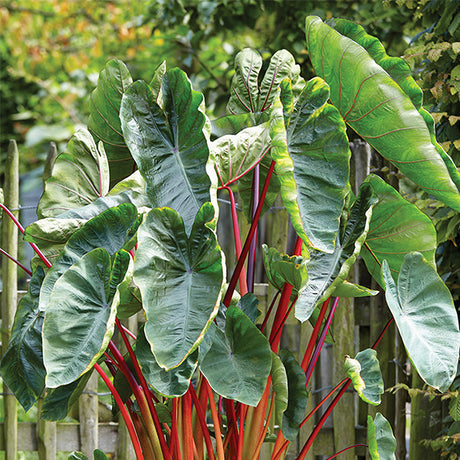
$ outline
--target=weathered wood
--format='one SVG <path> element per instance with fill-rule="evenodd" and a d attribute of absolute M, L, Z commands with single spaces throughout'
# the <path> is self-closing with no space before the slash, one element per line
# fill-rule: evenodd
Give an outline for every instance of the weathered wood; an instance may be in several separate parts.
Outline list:
<path fill-rule="evenodd" d="M 3 289 L 1 309 L 2 313 L 2 356 L 6 352 L 10 339 L 17 303 L 17 265 L 5 256 L 2 261 L 2 271 Z M 4 203 L 13 213 L 17 218 L 19 213 L 19 154 L 15 140 L 10 140 L 5 166 Z M 18 437 L 17 416 L 17 401 L 13 395 L 7 393 L 4 397 L 5 430 L 4 434 L 5 460 L 17 460 L 17 441 Z M 9 217 L 3 212 L 2 226 L 2 241 L 4 250 L 17 260 L 18 252 L 18 229 Z M 4 383 L 4 392 L 10 393 Z"/>
<path fill-rule="evenodd" d="M 341 298 L 334 317 L 333 334 L 335 341 L 333 348 L 332 379 L 333 384 L 340 382 L 346 375 L 343 368 L 346 353 L 354 358 L 355 353 L 354 346 L 354 303 L 352 298 Z M 355 444 L 355 414 L 354 393 L 347 391 L 342 397 L 334 409 L 333 413 L 334 433 L 334 447 L 336 452 Z M 351 449 L 340 455 L 345 460 L 354 460 L 355 456 L 354 449 Z"/>
<path fill-rule="evenodd" d="M 99 443 L 98 436 L 98 407 L 97 384 L 98 379 L 96 373 L 93 373 L 88 382 L 83 393 L 80 397 L 79 402 L 80 426 L 81 450 L 88 458 L 92 458 L 94 450 L 98 448 Z"/>
<path fill-rule="evenodd" d="M 41 408 L 43 404 L 43 400 L 39 400 L 38 407 L 38 415 L 36 428 L 37 444 L 38 455 L 40 460 L 55 460 L 56 456 L 57 449 L 56 422 L 53 422 L 42 420 L 40 416 Z"/>
<path fill-rule="evenodd" d="M 406 412 L 407 392 L 401 390 L 396 392 L 395 397 L 395 432 L 394 432 L 397 443 L 396 458 L 401 459 L 405 459 L 407 454 L 406 449 Z M 397 362 L 396 373 L 396 381 L 399 383 L 407 384 L 408 380 L 405 371 L 405 364 L 407 360 L 407 354 L 405 349 L 399 332 L 396 332 L 396 358 Z"/>
<path fill-rule="evenodd" d="M 441 401 L 439 397 L 430 400 L 429 396 L 422 393 L 417 393 L 412 396 L 411 401 L 411 424 L 410 433 L 409 460 L 435 460 L 439 458 L 439 452 L 435 452 L 430 447 L 422 445 L 421 441 L 425 439 L 434 439 L 441 429 L 441 422 L 435 423 L 432 414 L 436 412 L 440 414 L 441 406 Z M 416 388 L 423 389 L 424 383 L 414 368 L 412 370 L 412 388 Z"/>

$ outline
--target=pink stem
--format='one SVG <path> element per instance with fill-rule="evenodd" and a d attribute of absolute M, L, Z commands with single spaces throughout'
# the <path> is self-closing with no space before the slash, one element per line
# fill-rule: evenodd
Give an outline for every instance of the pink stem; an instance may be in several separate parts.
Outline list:
<path fill-rule="evenodd" d="M 368 447 L 368 445 L 364 444 L 356 444 L 352 446 L 350 446 L 338 452 L 332 456 L 327 459 L 327 460 L 331 460 L 335 458 L 340 454 L 350 449 L 352 449 L 358 447 Z"/>
<path fill-rule="evenodd" d="M 4 250 L 1 247 L 0 249 L 0 253 L 4 255 L 15 263 L 21 268 L 30 276 L 32 276 L 32 272 L 23 265 Z"/>

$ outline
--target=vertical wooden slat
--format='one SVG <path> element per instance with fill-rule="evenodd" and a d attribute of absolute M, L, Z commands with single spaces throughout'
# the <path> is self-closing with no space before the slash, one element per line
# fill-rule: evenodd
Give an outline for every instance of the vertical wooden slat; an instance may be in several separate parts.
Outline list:
<path fill-rule="evenodd" d="M 406 459 L 406 410 L 407 394 L 405 390 L 401 390 L 395 393 L 396 418 L 395 421 L 395 436 L 397 443 L 396 457 L 402 459 Z M 407 384 L 408 380 L 405 374 L 405 363 L 407 360 L 407 354 L 400 334 L 396 331 L 396 351 L 397 355 L 396 380 L 399 383 Z"/>
<path fill-rule="evenodd" d="M 354 357 L 354 303 L 352 298 L 341 298 L 334 317 L 333 334 L 335 341 L 333 348 L 332 379 L 333 386 L 339 382 L 346 376 L 343 367 L 345 357 L 344 353 Z M 338 403 L 333 412 L 334 434 L 334 450 L 337 452 L 345 448 L 355 444 L 355 423 L 354 394 L 351 392 L 346 392 Z M 353 448 L 340 455 L 343 460 L 354 460 L 356 455 Z"/>
<path fill-rule="evenodd" d="M 11 336 L 12 327 L 17 304 L 17 267 L 15 263 L 5 257 L 2 261 L 2 271 L 3 289 L 1 306 L 2 314 L 2 355 L 6 352 Z M 10 210 L 17 209 L 12 213 L 17 217 L 19 213 L 18 209 L 19 205 L 19 154 L 15 140 L 10 140 L 5 166 L 4 203 Z M 17 420 L 17 401 L 13 395 L 7 394 L 4 398 L 5 427 L 4 434 L 5 460 L 17 460 L 17 436 L 18 431 Z M 18 229 L 8 216 L 4 214 L 2 219 L 3 229 L 2 235 L 3 247 L 12 257 L 17 258 L 18 252 Z M 4 383 L 4 392 L 10 392 Z"/>
<path fill-rule="evenodd" d="M 81 450 L 89 458 L 93 458 L 93 451 L 98 448 L 98 415 L 97 374 L 93 373 L 88 382 L 84 391 L 79 400 L 80 428 Z"/>
<path fill-rule="evenodd" d="M 40 417 L 41 408 L 42 404 L 42 400 L 40 400 L 38 406 L 38 416 L 36 430 L 37 435 L 38 455 L 40 460 L 56 460 L 57 447 L 56 422 L 43 421 Z"/>

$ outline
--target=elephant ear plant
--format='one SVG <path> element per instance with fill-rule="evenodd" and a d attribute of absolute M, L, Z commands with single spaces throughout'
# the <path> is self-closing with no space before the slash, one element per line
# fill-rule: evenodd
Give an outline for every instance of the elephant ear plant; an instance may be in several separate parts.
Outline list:
<path fill-rule="evenodd" d="M 437 274 L 434 261 L 436 238 L 432 221 L 379 177 L 370 174 L 356 196 L 351 192 L 347 124 L 411 180 L 456 211 L 460 211 L 460 177 L 450 158 L 435 141 L 433 119 L 422 107 L 422 95 L 403 60 L 388 57 L 379 41 L 348 21 L 338 19 L 328 24 L 309 16 L 306 25 L 306 45 L 318 77 L 305 82 L 291 54 L 284 50 L 273 55 L 264 74 L 259 53 L 246 48 L 237 55 L 226 117 L 208 120 L 204 100 L 181 70 L 159 65 L 150 84 L 133 80 L 122 61 L 109 61 L 91 97 L 88 128 L 77 132 L 57 160 L 38 207 L 39 219 L 22 232 L 35 250 L 28 293 L 18 306 L 10 345 L 0 364 L 2 377 L 27 411 L 42 396 L 42 418 L 52 420 L 63 419 L 95 369 L 113 392 L 114 410 L 122 412 L 138 459 L 258 459 L 264 442 L 271 439 L 270 459 L 284 459 L 289 445 L 319 406 L 306 414 L 309 381 L 342 296 L 376 296 L 377 292 L 347 281 L 352 266 L 360 253 L 372 275 L 387 293 L 385 297 L 413 365 L 427 384 L 443 393 L 456 376 L 460 339 L 457 316 L 450 293 Z M 377 406 L 384 388 L 378 360 L 378 338 L 372 348 L 355 353 L 344 349 L 346 376 L 319 404 L 327 407 L 296 458 L 303 460 L 329 414 L 351 383 L 364 401 Z M 286 254 L 284 248 L 257 247 L 255 243 L 260 217 L 280 194 L 297 235 L 293 254 Z M 219 216 L 217 193 L 229 194 L 237 263 L 227 281 L 225 259 L 215 232 Z M 315 325 L 300 363 L 289 350 L 279 350 L 283 326 L 291 312 L 301 321 L 310 320 Z M 372 459 L 394 459 L 395 443 L 389 423 L 379 413 L 368 425 L 368 449 Z M 255 251 L 262 250 L 266 276 L 278 292 L 262 319 L 253 290 Z M 240 239 L 236 200 L 252 222 L 245 242 Z M 136 336 L 119 321 L 140 313 L 145 320 Z M 128 352 L 124 356 L 111 338 L 117 328 Z"/>

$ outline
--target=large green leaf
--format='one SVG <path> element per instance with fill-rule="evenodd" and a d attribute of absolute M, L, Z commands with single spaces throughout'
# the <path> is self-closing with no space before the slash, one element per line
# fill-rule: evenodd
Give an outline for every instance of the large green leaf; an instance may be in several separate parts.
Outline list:
<path fill-rule="evenodd" d="M 235 400 L 255 407 L 259 402 L 265 389 L 272 363 L 270 346 L 266 338 L 252 322 L 239 308 L 231 306 L 226 311 L 225 332 L 213 325 L 215 329 L 214 343 L 200 364 L 201 371 L 215 392 L 229 399 Z"/>
<path fill-rule="evenodd" d="M 214 201 L 215 189 L 215 173 L 209 159 L 209 152 L 205 130 L 205 116 L 200 107 L 203 99 L 202 94 L 192 90 L 190 83 L 185 73 L 178 69 L 171 69 L 165 74 L 162 81 L 162 92 L 164 104 L 164 112 L 157 103 L 148 85 L 144 82 L 138 81 L 131 85 L 123 97 L 120 114 L 124 136 L 132 154 L 146 182 L 146 192 L 154 207 L 168 206 L 177 211 L 182 217 L 188 231 L 192 225 L 196 214 L 204 202 Z M 214 179 L 212 184 L 210 176 Z"/>
<path fill-rule="evenodd" d="M 133 226 L 136 225 L 137 213 L 136 207 L 130 203 L 123 203 L 118 206 L 105 211 L 90 220 L 70 237 L 64 249 L 46 275 L 40 294 L 40 301 L 39 305 L 41 310 L 45 310 L 52 290 L 56 282 L 62 274 L 85 254 L 96 248 L 105 248 L 111 256 L 129 243 L 132 236 L 130 232 Z"/>
<path fill-rule="evenodd" d="M 344 367 L 348 377 L 351 379 L 354 387 L 361 399 L 369 404 L 376 405 L 380 404 L 381 400 L 381 395 L 384 391 L 384 384 L 376 351 L 372 349 L 367 349 L 358 353 L 354 359 L 346 356 Z"/>
<path fill-rule="evenodd" d="M 183 220 L 176 211 L 169 208 L 157 208 L 151 211 L 139 228 L 138 237 L 139 246 L 136 254 L 134 280 L 140 289 L 147 319 L 145 334 L 159 365 L 168 370 L 181 364 L 188 355 L 197 348 L 219 308 L 222 286 L 224 281 L 222 255 L 214 231 L 208 227 L 214 218 L 214 207 L 209 203 L 205 203 L 198 212 L 189 236 L 187 235 Z"/>
<path fill-rule="evenodd" d="M 328 83 L 331 89 L 331 101 L 338 109 L 347 124 L 374 147 L 381 155 L 390 161 L 414 182 L 427 192 L 454 209 L 460 212 L 460 177 L 451 159 L 434 140 L 434 124 L 428 113 L 421 108 L 421 92 L 413 82 L 408 65 L 395 58 L 388 58 L 378 40 L 365 34 L 363 30 L 344 21 L 336 21 L 335 24 L 340 33 L 324 23 L 317 17 L 309 16 L 306 20 L 307 47 L 316 73 Z M 350 33 L 353 39 L 344 36 Z"/>
<path fill-rule="evenodd" d="M 401 266 L 397 286 L 392 276 L 388 264 L 385 260 L 382 265 L 382 269 L 386 292 L 386 300 L 392 313 L 408 354 L 420 376 L 427 384 L 443 392 L 447 390 L 455 377 L 459 358 L 460 336 L 457 313 L 450 292 L 435 270 L 423 257 L 420 253 L 415 252 L 406 255 Z"/>
<path fill-rule="evenodd" d="M 297 361 L 292 353 L 287 350 L 281 350 L 280 357 L 286 370 L 288 381 L 288 405 L 283 415 L 283 419 L 281 429 L 283 435 L 285 439 L 292 441 L 296 438 L 299 432 L 300 425 L 305 415 L 305 411 L 307 406 L 308 396 L 306 388 L 306 378 L 305 373 Z"/>
<path fill-rule="evenodd" d="M 271 140 L 267 124 L 264 124 L 247 128 L 234 135 L 226 135 L 219 138 L 212 142 L 211 146 L 216 161 L 215 165 L 219 181 L 219 186 L 224 186 L 234 182 L 244 175 L 258 164 L 270 149 Z"/>
<path fill-rule="evenodd" d="M 275 399 L 275 407 L 274 411 L 275 417 L 275 424 L 281 426 L 283 414 L 288 406 L 288 380 L 286 370 L 280 357 L 276 353 L 272 352 L 272 366 L 270 374 L 272 382 L 272 387 Z"/>
<path fill-rule="evenodd" d="M 393 435 L 392 429 L 390 424 L 381 413 L 377 413 L 373 421 L 371 416 L 368 416 L 368 449 L 372 460 L 396 460 L 395 454 L 396 446 L 396 440 Z"/>
<path fill-rule="evenodd" d="M 346 127 L 336 108 L 327 103 L 329 96 L 329 87 L 319 78 L 314 78 L 307 83 L 294 106 L 287 130 L 285 130 L 284 114 L 280 100 L 276 98 L 271 119 L 272 155 L 276 162 L 276 172 L 281 184 L 281 196 L 297 233 L 307 245 L 329 253 L 333 252 L 341 214 L 348 189 L 350 152 L 346 132 Z"/>
<path fill-rule="evenodd" d="M 371 275 L 383 286 L 383 280 L 380 267 L 385 258 L 396 281 L 403 260 L 406 254 L 413 251 L 421 252 L 430 264 L 435 268 L 436 230 L 430 219 L 414 205 L 402 198 L 398 192 L 379 177 L 371 174 L 365 182 L 369 184 L 379 201 L 374 207 L 368 233 L 361 254 Z"/>
<path fill-rule="evenodd" d="M 262 67 L 262 59 L 259 53 L 252 49 L 246 48 L 238 53 L 235 59 L 235 74 L 232 80 L 231 87 L 231 93 L 229 101 L 227 105 L 227 111 L 233 115 L 248 112 L 257 113 L 266 111 L 271 108 L 274 99 L 281 81 L 288 78 L 295 82 L 303 79 L 299 78 L 300 72 L 300 67 L 295 64 L 295 59 L 288 51 L 284 50 L 277 51 L 272 57 L 259 87 L 259 73 Z"/>
<path fill-rule="evenodd" d="M 356 200 L 351 208 L 348 221 L 344 217 L 338 234 L 334 252 L 331 254 L 310 249 L 310 259 L 307 263 L 308 282 L 305 288 L 300 292 L 295 307 L 295 317 L 301 321 L 308 320 L 317 305 L 327 299 L 346 279 L 350 270 L 360 251 L 367 234 L 373 207 L 376 201 L 373 195 L 371 187 L 367 184 L 362 184 Z"/>
<path fill-rule="evenodd" d="M 37 211 L 38 218 L 47 217 L 54 217 L 70 209 L 79 208 L 91 203 L 98 198 L 107 194 L 109 190 L 109 168 L 105 151 L 101 143 L 97 147 L 89 131 L 82 129 L 75 133 L 67 146 L 66 151 L 58 156 L 54 165 L 51 177 L 46 180 L 45 189 L 38 206 Z"/>
<path fill-rule="evenodd" d="M 91 133 L 97 142 L 102 141 L 107 154 L 110 170 L 110 182 L 111 186 L 116 185 L 119 181 L 132 173 L 136 165 L 124 140 L 121 128 L 121 124 L 119 114 L 122 97 L 126 90 L 132 82 L 132 78 L 124 63 L 119 60 L 110 60 L 105 67 L 100 73 L 96 89 L 92 93 L 90 97 L 90 116 L 88 122 L 88 129 Z"/>
<path fill-rule="evenodd" d="M 3 379 L 27 412 L 40 396 L 45 386 L 45 376 L 46 372 L 43 364 L 42 347 L 42 336 L 43 314 L 38 308 L 38 301 L 40 289 L 44 276 L 44 272 L 39 266 L 32 276 L 27 293 L 20 301 L 16 312 L 9 346 L 0 363 L 0 372 Z"/>
<path fill-rule="evenodd" d="M 47 371 L 46 382 L 47 387 L 54 388 L 72 383 L 91 368 L 104 352 L 113 333 L 115 321 L 117 301 L 117 294 L 112 301 L 110 293 L 111 262 L 109 253 L 105 249 L 97 248 L 83 256 L 80 260 L 69 268 L 56 282 L 48 303 L 43 324 L 43 360 Z"/>
<path fill-rule="evenodd" d="M 48 388 L 44 397 L 40 416 L 42 420 L 55 421 L 63 420 L 66 417 L 74 403 L 78 400 L 80 396 L 83 392 L 92 373 L 92 370 L 84 374 L 79 378 L 73 382 L 56 388 Z"/>
<path fill-rule="evenodd" d="M 145 337 L 143 326 L 139 331 L 136 342 L 136 356 L 138 360 L 144 376 L 149 384 L 158 392 L 168 397 L 180 397 L 188 390 L 191 378 L 198 364 L 198 350 L 187 356 L 186 360 L 179 366 L 168 371 L 159 366 L 152 353 L 150 345 Z"/>

